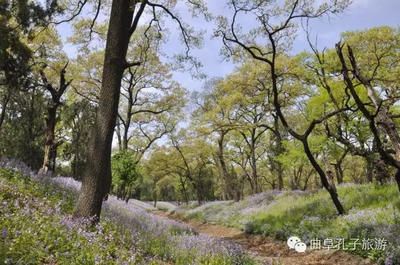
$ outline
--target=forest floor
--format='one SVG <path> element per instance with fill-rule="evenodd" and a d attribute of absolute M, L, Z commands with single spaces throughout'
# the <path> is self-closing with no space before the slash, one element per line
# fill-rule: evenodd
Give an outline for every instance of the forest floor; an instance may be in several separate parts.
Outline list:
<path fill-rule="evenodd" d="M 178 216 L 161 211 L 154 211 L 153 213 L 164 218 L 171 219 L 182 222 L 190 226 L 199 233 L 214 237 L 220 238 L 238 244 L 242 247 L 256 260 L 267 265 L 371 265 L 376 264 L 367 259 L 364 259 L 358 256 L 352 255 L 343 251 L 333 250 L 316 250 L 310 251 L 308 250 L 304 253 L 298 253 L 295 251 L 289 249 L 285 242 L 280 241 L 259 235 L 250 235 L 238 229 L 219 225 L 206 223 L 193 220 L 184 220 Z"/>
<path fill-rule="evenodd" d="M 10 215 L 0 214 L 0 225 L 3 229 L 1 243 L 8 243 L 10 247 L 0 249 L 0 264 L 3 250 L 19 250 L 12 253 L 16 259 L 23 257 L 34 258 L 35 260 L 54 259 L 53 253 L 69 259 L 72 251 L 81 252 L 87 256 L 76 255 L 77 259 L 91 260 L 100 246 L 109 249 L 115 257 L 115 244 L 109 244 L 107 237 L 122 243 L 118 248 L 120 252 L 118 256 L 122 259 L 131 257 L 131 248 L 140 249 L 138 258 L 145 259 L 141 264 L 164 264 L 164 260 L 171 264 L 185 265 L 189 264 L 255 264 L 252 262 L 246 263 L 248 257 L 238 248 L 232 246 L 236 244 L 241 246 L 250 256 L 261 264 L 276 265 L 371 265 L 375 263 L 343 251 L 326 250 L 301 253 L 289 249 L 285 242 L 269 236 L 248 232 L 246 223 L 241 227 L 229 227 L 229 223 L 213 223 L 224 217 L 238 217 L 241 224 L 245 215 L 250 216 L 260 209 L 265 212 L 261 220 L 265 223 L 272 224 L 275 220 L 270 216 L 276 206 L 279 210 L 285 206 L 285 201 L 292 204 L 297 199 L 296 207 L 302 206 L 300 210 L 289 212 L 293 217 L 297 214 L 304 219 L 306 210 L 318 213 L 328 205 L 320 193 L 296 195 L 296 199 L 292 194 L 278 194 L 273 196 L 269 193 L 255 195 L 247 198 L 238 203 L 226 201 L 209 202 L 198 207 L 188 206 L 187 215 L 182 214 L 183 206 L 180 211 L 174 203 L 161 203 L 162 207 L 171 206 L 171 211 L 159 211 L 149 203 L 131 199 L 128 204 L 118 200 L 111 195 L 104 205 L 105 221 L 98 232 L 88 231 L 82 234 L 80 226 L 71 225 L 69 215 L 73 208 L 73 198 L 80 187 L 79 183 L 70 178 L 57 177 L 51 179 L 51 183 L 39 178 L 28 169 L 20 169 L 16 166 L 8 166 L 8 168 L 17 168 L 20 173 L 8 170 L 2 170 L 0 164 L 0 178 L 4 178 L 0 185 L 0 201 L 5 201 L 1 205 L 0 210 Z M 368 195 L 361 201 L 369 206 L 374 205 L 378 207 L 381 203 L 393 197 L 392 187 L 355 186 L 348 190 L 338 190 L 349 197 L 341 196 L 348 201 L 358 202 L 355 198 L 361 194 Z M 333 227 L 336 231 L 338 226 L 333 226 L 335 219 L 329 219 L 329 223 L 317 227 L 321 233 L 324 227 Z M 116 225 L 126 228 L 126 233 L 120 233 L 112 227 Z M 127 244 L 127 234 L 132 235 L 131 241 L 140 245 Z M 84 243 L 85 249 L 74 247 L 77 242 Z M 276 219 L 282 226 L 287 226 L 287 220 Z M 357 220 L 369 220 L 358 217 L 345 225 L 353 224 Z M 53 246 L 53 241 L 58 242 L 61 237 L 64 243 Z M 143 239 L 138 243 L 136 237 L 139 233 Z M 94 236 L 99 246 L 91 244 Z M 53 229 L 42 229 L 44 223 Z M 12 235 L 18 235 L 18 241 L 12 240 Z M 111 235 L 104 237 L 104 228 Z M 397 237 L 396 230 L 387 230 Z M 199 235 L 193 236 L 192 230 L 198 231 Z M 61 262 L 56 264 L 83 264 L 79 263 L 65 263 Z M 301 222 L 297 221 L 297 227 L 302 227 Z M 35 237 L 31 236 L 30 231 L 35 231 Z M 38 220 L 26 223 L 26 219 Z M 104 258 L 110 258 L 106 250 Z M 383 209 L 386 215 L 390 209 Z M 382 231 L 381 237 L 388 237 Z M 147 259 L 153 259 L 153 263 L 149 263 Z M 50 244 L 54 249 L 49 252 Z M 231 259 L 225 263 L 225 257 Z M 303 234 L 295 233 L 303 238 Z M 20 235 L 21 231 L 28 231 Z M 75 239 L 71 241 L 71 234 Z M 210 252 L 217 254 L 210 256 Z M 8 257 L 8 252 L 3 256 Z M 197 263 L 192 261 L 197 258 Z M 27 176 L 35 180 L 31 181 Z M 37 203 L 41 199 L 43 203 Z M 318 204 L 312 203 L 317 200 Z M 38 242 L 42 243 L 40 248 Z"/>
<path fill-rule="evenodd" d="M 18 162 L 8 161 L 2 165 L 0 160 L 0 264 L 55 264 L 59 265 L 82 264 L 92 265 L 96 264 L 109 265 L 131 264 L 140 265 L 185 265 L 189 264 L 198 265 L 210 264 L 217 265 L 252 265 L 256 264 L 243 249 L 239 248 L 236 244 L 203 234 L 198 234 L 189 226 L 171 219 L 162 217 L 146 210 L 149 206 L 138 201 L 126 203 L 110 196 L 103 206 L 101 221 L 95 227 L 91 226 L 89 220 L 72 218 L 77 192 L 80 188 L 80 183 L 70 178 L 60 177 L 48 178 L 37 175 L 28 168 L 23 168 Z"/>
<path fill-rule="evenodd" d="M 206 234 L 219 237 L 224 237 L 231 241 L 238 243 L 250 252 L 254 252 L 259 256 L 271 261 L 276 260 L 276 264 L 400 264 L 400 203 L 397 186 L 392 183 L 381 185 L 375 183 L 363 184 L 348 183 L 337 187 L 338 194 L 347 214 L 338 215 L 326 191 L 322 190 L 305 191 L 277 191 L 273 190 L 247 196 L 238 202 L 230 201 L 213 201 L 205 202 L 200 205 L 194 201 L 178 205 L 176 202 L 157 202 L 157 209 L 168 213 L 170 218 L 178 218 L 190 224 Z M 311 240 L 318 239 L 321 243 L 321 251 L 307 251 L 302 254 L 290 250 L 286 245 L 286 240 L 292 236 L 297 236 L 307 244 L 311 244 Z M 380 245 L 380 241 L 385 242 L 385 246 Z M 332 248 L 343 250 L 334 252 Z M 374 242 L 366 248 L 368 242 Z M 330 245 L 331 251 L 325 251 Z M 362 259 L 367 257 L 370 261 Z"/>

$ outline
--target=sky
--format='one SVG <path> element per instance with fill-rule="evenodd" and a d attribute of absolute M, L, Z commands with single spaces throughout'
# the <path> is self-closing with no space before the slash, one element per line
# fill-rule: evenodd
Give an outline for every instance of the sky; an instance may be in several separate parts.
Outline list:
<path fill-rule="evenodd" d="M 342 13 L 338 15 L 316 19 L 311 22 L 310 26 L 312 34 L 312 39 L 318 38 L 318 47 L 321 49 L 325 47 L 333 47 L 335 43 L 339 41 L 341 32 L 357 30 L 364 30 L 373 27 L 385 25 L 396 27 L 400 26 L 399 12 L 400 8 L 400 0 L 353 0 L 353 4 Z M 187 12 L 178 8 L 184 21 L 196 29 L 205 31 L 203 49 L 192 50 L 192 54 L 197 57 L 203 66 L 202 70 L 209 78 L 225 76 L 233 71 L 235 66 L 232 62 L 223 58 L 220 54 L 222 43 L 221 39 L 212 38 L 214 27 L 213 22 L 208 23 L 202 18 L 194 18 Z M 180 43 L 176 28 L 176 24 L 172 21 L 167 21 L 166 25 L 170 30 L 171 35 L 168 42 L 164 45 L 163 49 L 166 54 L 182 51 L 183 47 Z M 180 83 L 190 91 L 199 90 L 203 87 L 205 80 L 194 79 L 189 72 L 175 72 L 173 76 Z M 206 0 L 209 10 L 214 14 L 219 14 L 231 15 L 231 13 L 226 7 L 226 0 Z M 304 34 L 300 28 L 293 45 L 292 53 L 296 53 L 307 50 L 308 46 Z M 64 39 L 68 37 L 71 33 L 69 26 L 65 24 L 59 28 L 61 34 Z M 70 56 L 74 57 L 75 51 L 73 46 L 66 44 L 65 49 Z M 240 24 L 244 29 L 253 22 L 242 20 Z"/>
<path fill-rule="evenodd" d="M 325 47 L 333 47 L 335 43 L 339 41 L 341 32 L 357 30 L 364 30 L 373 27 L 385 25 L 396 27 L 400 27 L 399 9 L 400 11 L 400 0 L 354 0 L 351 6 L 341 14 L 325 18 L 313 20 L 310 24 L 312 35 L 312 39 L 318 38 L 318 47 L 321 49 Z M 222 43 L 220 39 L 211 39 L 214 26 L 211 24 L 195 22 L 194 26 L 202 25 L 207 32 L 204 41 L 204 47 L 194 52 L 204 66 L 203 71 L 207 74 L 209 78 L 216 77 L 222 77 L 232 72 L 235 67 L 233 63 L 229 61 L 224 61 L 220 54 L 220 50 Z M 174 76 L 182 85 L 190 90 L 201 90 L 204 81 L 198 80 L 194 80 L 189 73 L 175 73 Z M 293 53 L 297 53 L 308 49 L 305 35 L 300 28 L 293 46 Z M 211 12 L 219 14 L 224 14 L 228 13 L 224 3 L 227 1 L 208 0 L 208 5 Z M 174 42 L 169 42 L 166 49 L 172 49 L 178 45 Z M 245 21 L 242 26 L 247 26 Z"/>
<path fill-rule="evenodd" d="M 320 49 L 333 47 L 340 39 L 340 34 L 345 31 L 364 30 L 373 27 L 386 25 L 398 28 L 400 25 L 400 21 L 398 13 L 400 9 L 400 0 L 353 0 L 353 4 L 342 13 L 338 15 L 313 20 L 310 24 L 311 34 L 312 39 L 318 38 L 318 48 Z M 202 18 L 193 18 L 190 13 L 179 7 L 179 4 L 177 10 L 181 15 L 183 20 L 197 30 L 205 31 L 203 48 L 192 50 L 192 55 L 196 56 L 203 66 L 202 71 L 206 74 L 208 79 L 213 78 L 223 77 L 232 72 L 235 68 L 235 64 L 220 55 L 220 51 L 223 44 L 220 39 L 212 37 L 215 26 L 213 22 L 208 23 Z M 170 34 L 169 39 L 163 47 L 163 53 L 169 54 L 182 52 L 184 47 L 181 44 L 176 24 L 171 20 L 166 22 L 166 26 L 169 30 Z M 193 78 L 189 72 L 174 72 L 172 77 L 190 92 L 197 91 L 201 91 L 206 80 Z M 209 10 L 212 14 L 231 16 L 232 13 L 228 10 L 225 4 L 227 0 L 206 0 Z M 292 55 L 309 49 L 305 34 L 300 27 L 293 45 Z M 58 27 L 61 36 L 65 41 L 72 33 L 69 23 L 64 23 Z M 65 44 L 64 49 L 70 57 L 75 57 L 76 53 L 76 48 L 69 44 Z M 240 24 L 244 29 L 252 26 L 252 21 L 244 20 L 240 20 Z M 190 107 L 186 110 L 190 112 Z M 116 146 L 116 140 L 113 145 Z"/>

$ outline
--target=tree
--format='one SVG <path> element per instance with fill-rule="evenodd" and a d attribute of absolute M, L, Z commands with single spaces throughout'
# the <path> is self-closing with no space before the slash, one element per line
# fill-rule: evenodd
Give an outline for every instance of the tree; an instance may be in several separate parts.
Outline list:
<path fill-rule="evenodd" d="M 57 148 L 62 142 L 56 142 L 55 135 L 55 130 L 57 122 L 57 111 L 61 104 L 61 98 L 71 82 L 71 80 L 67 81 L 65 77 L 65 74 L 68 63 L 60 70 L 60 79 L 58 87 L 56 88 L 49 82 L 43 70 L 39 71 L 42 79 L 43 85 L 47 91 L 51 94 L 51 99 L 48 104 L 47 111 L 46 124 L 45 135 L 46 133 L 45 139 L 44 158 L 42 167 L 40 172 L 46 173 L 49 171 L 54 172 L 55 168 L 57 152 Z"/>
<path fill-rule="evenodd" d="M 309 162 L 304 152 L 300 142 L 296 141 L 286 141 L 282 143 L 285 148 L 285 152 L 280 155 L 275 159 L 279 160 L 289 176 L 288 185 L 293 190 L 302 189 L 300 190 L 305 190 L 310 187 L 311 178 L 315 172 L 314 172 L 313 168 L 309 166 Z M 317 185 L 318 188 L 320 185 Z"/>
<path fill-rule="evenodd" d="M 220 177 L 223 182 L 223 199 L 233 199 L 237 201 L 240 199 L 240 192 L 238 189 L 238 180 L 233 172 L 229 172 L 230 163 L 226 156 L 227 135 L 233 130 L 234 130 L 236 125 L 232 124 L 233 106 L 234 99 L 237 94 L 228 93 L 228 91 L 223 89 L 223 80 L 212 80 L 206 84 L 209 90 L 201 95 L 195 94 L 193 96 L 196 100 L 196 104 L 198 107 L 193 114 L 192 118 L 197 122 L 196 127 L 200 134 L 209 135 L 215 134 L 216 136 L 217 149 L 215 153 L 216 163 Z M 192 126 L 195 126 L 194 121 Z"/>
<path fill-rule="evenodd" d="M 93 131 L 92 140 L 89 144 L 89 156 L 87 168 L 83 178 L 81 192 L 77 204 L 75 212 L 75 217 L 94 217 L 96 222 L 99 218 L 103 199 L 109 191 L 111 184 L 111 169 L 110 160 L 112 139 L 118 113 L 121 82 L 124 72 L 128 68 L 140 65 L 138 61 L 129 62 L 126 58 L 128 48 L 132 34 L 137 30 L 139 22 L 146 8 L 150 8 L 153 18 L 149 23 L 159 23 L 159 13 L 155 10 L 160 10 L 177 22 L 182 33 L 183 39 L 188 48 L 189 48 L 195 39 L 180 20 L 169 8 L 168 4 L 165 5 L 154 3 L 147 0 L 136 1 L 132 2 L 127 0 L 113 0 L 112 2 L 106 44 L 102 80 L 96 119 Z M 169 4 L 173 6 L 173 2 Z"/>
<path fill-rule="evenodd" d="M 378 95 L 374 87 L 374 76 L 367 77 L 361 70 L 351 47 L 347 45 L 348 59 L 350 62 L 350 67 L 345 59 L 343 52 L 343 47 L 340 42 L 336 46 L 337 53 L 341 63 L 343 79 L 353 98 L 364 117 L 368 120 L 370 129 L 374 137 L 377 149 L 381 157 L 384 161 L 397 169 L 395 177 L 400 192 L 400 137 L 393 119 L 390 115 L 390 105 L 385 104 L 383 100 Z M 372 113 L 367 107 L 358 94 L 356 90 L 350 74 L 367 90 L 368 97 L 374 109 Z M 394 150 L 394 157 L 391 155 L 391 151 L 386 149 L 382 141 L 382 133 L 389 139 Z M 378 57 L 378 63 L 376 67 L 376 72 L 380 65 L 380 57 Z"/>
<path fill-rule="evenodd" d="M 142 181 L 142 177 L 139 169 L 137 163 L 135 163 L 134 156 L 131 152 L 125 150 L 112 155 L 112 191 L 117 197 L 119 199 L 125 200 L 126 202 L 136 193 L 137 193 Z"/>
<path fill-rule="evenodd" d="M 134 150 L 137 164 L 139 162 L 147 150 L 157 141 L 174 129 L 180 117 L 180 113 L 185 103 L 185 91 L 178 83 L 171 80 L 171 75 L 168 66 L 160 62 L 159 57 L 152 53 L 146 55 L 146 61 L 140 66 L 134 69 L 129 69 L 123 79 L 121 106 L 119 112 L 116 130 L 119 145 L 121 150 Z"/>
<path fill-rule="evenodd" d="M 234 12 L 230 23 L 226 18 L 220 17 L 216 35 L 221 37 L 225 45 L 227 51 L 232 54 L 239 49 L 256 60 L 264 63 L 269 67 L 273 96 L 273 104 L 280 121 L 291 136 L 302 142 L 306 154 L 310 162 L 318 173 L 324 188 L 328 191 L 337 210 L 338 214 L 344 214 L 345 211 L 339 199 L 335 188 L 329 182 L 325 173 L 313 155 L 309 145 L 308 138 L 317 124 L 321 124 L 325 120 L 326 120 L 343 110 L 332 112 L 310 122 L 304 133 L 298 133 L 290 126 L 281 108 L 280 95 L 279 91 L 284 81 L 284 73 L 279 73 L 276 66 L 282 53 L 291 41 L 291 33 L 294 29 L 296 19 L 305 18 L 305 19 L 319 17 L 327 13 L 334 13 L 339 12 L 347 5 L 348 1 L 331 1 L 331 4 L 325 3 L 315 8 L 314 1 L 303 1 L 299 0 L 289 1 L 282 7 L 273 5 L 268 1 L 241 1 L 231 0 L 230 5 Z M 258 39 L 254 35 L 241 33 L 236 26 L 237 18 L 242 13 L 255 15 L 260 25 L 255 29 L 248 32 L 261 32 L 265 38 L 261 38 L 268 43 L 261 45 L 257 44 Z M 280 11 L 274 12 L 270 11 L 275 9 Z M 276 15 L 271 17 L 271 13 Z"/>
<path fill-rule="evenodd" d="M 213 174 L 212 170 L 211 151 L 209 144 L 200 137 L 199 138 L 191 136 L 182 130 L 176 135 L 171 135 L 170 140 L 171 138 L 172 145 L 179 159 L 180 163 L 176 166 L 177 170 L 176 172 L 180 175 L 181 179 L 186 179 L 191 186 L 196 195 L 199 206 L 207 199 L 212 198 L 214 194 L 212 187 L 213 187 L 212 180 Z"/>
<path fill-rule="evenodd" d="M 327 134 L 335 140 L 352 154 L 363 157 L 367 164 L 367 179 L 372 182 L 374 170 L 377 174 L 376 178 L 382 181 L 385 177 L 386 168 L 380 165 L 385 162 L 387 166 L 395 166 L 391 160 L 381 156 L 384 149 L 390 148 L 386 144 L 382 145 L 385 141 L 385 134 L 392 143 L 397 142 L 399 137 L 396 131 L 396 123 L 394 119 L 397 109 L 395 105 L 398 94 L 394 88 L 398 83 L 397 74 L 398 70 L 397 53 L 396 48 L 399 42 L 398 32 L 388 27 L 380 27 L 361 32 L 349 32 L 343 33 L 343 40 L 349 45 L 347 57 L 342 53 L 343 48 L 338 44 L 336 50 L 331 50 L 320 52 L 312 46 L 315 56 L 316 63 L 312 67 L 321 85 L 326 91 L 335 109 L 339 108 L 343 99 L 351 95 L 358 109 L 348 112 L 343 112 L 335 118 L 335 122 L 326 122 L 325 126 Z M 379 94 L 384 94 L 384 101 Z M 374 134 L 374 127 L 379 130 Z M 338 77 L 343 76 L 344 82 Z M 394 144 L 392 148 L 397 152 Z"/>
<path fill-rule="evenodd" d="M 149 194 L 154 203 L 154 207 L 157 207 L 157 202 L 161 196 L 160 192 L 159 183 L 164 179 L 170 177 L 174 178 L 176 176 L 176 172 L 174 166 L 176 163 L 175 156 L 171 152 L 170 148 L 162 147 L 164 148 L 158 148 L 154 150 L 149 158 L 143 163 L 144 165 L 145 176 L 149 182 L 150 189 Z M 186 183 L 182 183 L 181 189 L 181 193 L 184 199 L 184 200 L 188 201 L 188 194 L 186 188 Z M 144 182 L 147 180 L 145 178 Z"/>
<path fill-rule="evenodd" d="M 67 80 L 66 71 L 69 63 L 66 55 L 62 50 L 62 44 L 55 28 L 51 26 L 43 28 L 39 27 L 31 31 L 31 40 L 28 45 L 32 51 L 32 56 L 33 66 L 31 67 L 32 75 L 32 85 L 43 89 L 48 98 L 47 113 L 45 120 L 46 127 L 45 132 L 44 154 L 43 163 L 41 169 L 41 173 L 54 172 L 55 167 L 57 148 L 62 142 L 57 141 L 55 134 L 56 127 L 59 120 L 59 109 L 62 104 L 62 97 L 73 80 Z"/>
<path fill-rule="evenodd" d="M 11 157 L 22 161 L 35 170 L 39 169 L 42 166 L 44 153 L 43 154 L 44 132 L 44 128 L 43 115 L 46 111 L 46 103 L 43 90 L 34 87 L 29 90 L 29 92 L 16 90 L 10 100 L 11 103 L 7 109 L 6 119 L 1 132 L 0 143 L 1 141 L 1 152 L 2 156 Z"/>
<path fill-rule="evenodd" d="M 80 180 L 86 164 L 87 152 L 86 146 L 89 140 L 90 134 L 90 129 L 94 122 L 95 114 L 95 105 L 91 102 L 84 98 L 81 98 L 70 90 L 67 96 L 65 105 L 61 117 L 61 121 L 62 125 L 60 127 L 64 128 L 63 133 L 63 138 L 66 139 L 60 149 L 60 155 L 64 160 L 70 162 L 70 172 L 74 179 Z"/>
<path fill-rule="evenodd" d="M 19 86 L 29 86 L 29 79 L 26 78 L 30 71 L 30 64 L 32 56 L 32 51 L 26 44 L 25 39 L 30 36 L 30 30 L 36 26 L 40 26 L 45 24 L 56 14 L 62 12 L 56 1 L 48 1 L 44 7 L 37 3 L 25 0 L 12 0 L 8 1 L 0 1 L 0 34 L 2 37 L 0 41 L 0 96 L 1 94 L 0 130 L 5 120 L 7 107 L 10 104 L 11 98 Z"/>

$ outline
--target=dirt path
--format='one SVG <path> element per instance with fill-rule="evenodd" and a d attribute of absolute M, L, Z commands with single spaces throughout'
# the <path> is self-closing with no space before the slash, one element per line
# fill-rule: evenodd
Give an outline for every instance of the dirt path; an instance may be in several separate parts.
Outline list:
<path fill-rule="evenodd" d="M 285 242 L 275 240 L 270 238 L 257 235 L 249 235 L 237 229 L 223 226 L 193 221 L 184 221 L 175 216 L 162 212 L 157 211 L 156 214 L 165 218 L 168 218 L 183 222 L 194 228 L 197 232 L 211 236 L 221 238 L 232 241 L 240 245 L 249 252 L 250 255 L 263 264 L 274 265 L 376 265 L 372 262 L 342 251 L 329 250 L 307 251 L 304 253 L 298 253 L 288 248 Z"/>

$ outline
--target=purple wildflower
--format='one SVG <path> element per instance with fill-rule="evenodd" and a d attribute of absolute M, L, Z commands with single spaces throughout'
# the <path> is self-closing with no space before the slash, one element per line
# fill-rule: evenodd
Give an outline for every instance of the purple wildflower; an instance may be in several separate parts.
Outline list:
<path fill-rule="evenodd" d="M 4 239 L 6 238 L 8 234 L 8 230 L 5 228 L 2 229 L 1 237 Z"/>
<path fill-rule="evenodd" d="M 385 263 L 383 264 L 388 265 L 393 265 L 393 257 L 392 256 L 388 256 L 385 260 Z"/>

